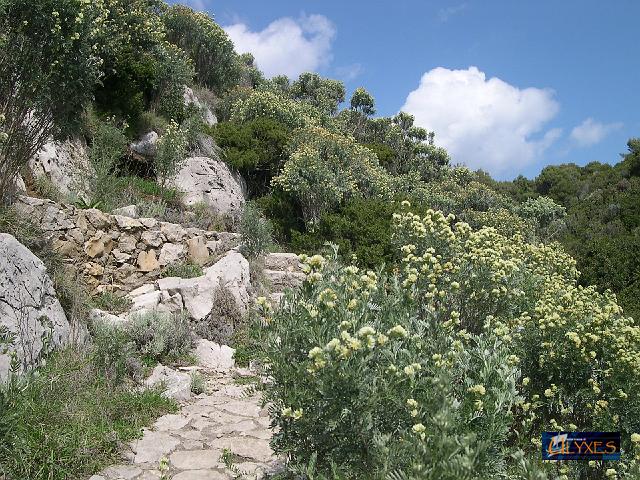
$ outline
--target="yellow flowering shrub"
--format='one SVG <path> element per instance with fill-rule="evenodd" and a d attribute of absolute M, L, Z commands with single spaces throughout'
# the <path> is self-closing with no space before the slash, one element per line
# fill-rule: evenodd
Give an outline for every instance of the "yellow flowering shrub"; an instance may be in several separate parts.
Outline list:
<path fill-rule="evenodd" d="M 306 221 L 310 223 L 317 222 L 322 214 L 341 203 L 345 199 L 359 196 L 388 195 L 389 190 L 388 175 L 380 166 L 376 157 L 370 150 L 360 145 L 352 138 L 331 132 L 319 126 L 310 126 L 297 131 L 290 147 L 291 153 L 280 174 L 271 182 L 286 191 L 294 193 L 300 202 Z"/>
<path fill-rule="evenodd" d="M 280 429 L 272 442 L 276 451 L 289 453 L 294 470 L 307 471 L 310 457 L 319 473 L 337 472 L 347 478 L 397 478 L 434 479 L 475 478 L 606 478 L 603 464 L 583 464 L 549 465 L 540 463 L 540 432 L 549 430 L 622 431 L 625 454 L 613 471 L 621 477 L 638 471 L 640 416 L 640 328 L 620 310 L 611 294 L 580 286 L 574 260 L 556 245 L 528 245 L 521 235 L 504 236 L 490 226 L 475 230 L 453 216 L 430 210 L 423 216 L 412 214 L 406 201 L 403 212 L 394 215 L 394 238 L 403 257 L 396 274 L 387 276 L 316 256 L 302 258 L 307 280 L 299 294 L 289 294 L 279 311 L 266 313 L 260 331 L 270 383 L 266 386 L 266 399 L 272 403 L 272 420 Z"/>

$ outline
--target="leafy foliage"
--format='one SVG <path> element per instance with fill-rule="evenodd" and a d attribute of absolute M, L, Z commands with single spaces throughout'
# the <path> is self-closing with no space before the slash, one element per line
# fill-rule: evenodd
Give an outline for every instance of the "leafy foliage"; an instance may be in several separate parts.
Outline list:
<path fill-rule="evenodd" d="M 215 91 L 221 93 L 235 85 L 239 78 L 241 71 L 240 64 L 234 51 L 234 46 L 222 28 L 213 21 L 206 13 L 194 11 L 183 5 L 172 5 L 162 17 L 167 29 L 167 37 L 169 41 L 178 46 L 187 53 L 195 65 L 198 81 Z"/>
<path fill-rule="evenodd" d="M 287 158 L 286 147 L 291 137 L 289 129 L 280 122 L 266 118 L 261 118 L 241 124 L 230 122 L 223 122 L 218 124 L 211 130 L 217 144 L 224 150 L 225 162 L 239 171 L 247 183 L 248 192 L 250 197 L 262 196 L 268 193 L 272 178 L 277 174 Z"/>
<path fill-rule="evenodd" d="M 500 236 L 492 227 L 476 230 L 439 212 L 429 211 L 422 217 L 409 212 L 394 215 L 394 236 L 403 255 L 401 272 L 390 276 L 341 266 L 317 255 L 304 260 L 308 280 L 299 295 L 291 297 L 274 313 L 264 298 L 258 306 L 262 319 L 259 344 L 264 345 L 265 365 L 271 382 L 265 388 L 272 419 L 279 428 L 274 441 L 275 451 L 288 452 L 297 471 L 305 470 L 313 456 L 318 475 L 377 478 L 497 478 L 537 471 L 538 479 L 552 473 L 554 466 L 513 462 L 525 452 L 529 458 L 537 458 L 541 430 L 622 431 L 626 449 L 634 450 L 628 436 L 638 430 L 640 331 L 631 318 L 625 317 L 612 296 L 578 286 L 575 262 L 558 247 L 526 244 L 521 238 Z M 602 466 L 575 464 L 563 470 L 573 478 L 605 478 Z M 636 460 L 629 457 L 615 468 L 621 474 L 637 470 Z"/>

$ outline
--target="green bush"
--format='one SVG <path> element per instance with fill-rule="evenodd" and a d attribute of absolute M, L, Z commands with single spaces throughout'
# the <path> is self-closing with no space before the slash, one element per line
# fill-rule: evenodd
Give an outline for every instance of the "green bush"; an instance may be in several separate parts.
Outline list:
<path fill-rule="evenodd" d="M 262 298 L 259 306 L 261 317 L 256 333 L 270 381 L 265 392 L 273 424 L 279 428 L 272 443 L 277 453 L 287 453 L 295 472 L 308 472 L 333 478 L 478 479 L 554 477 L 555 466 L 520 460 L 539 458 L 541 432 L 564 430 L 591 431 L 622 431 L 624 451 L 640 450 L 629 438 L 640 429 L 640 327 L 624 315 L 612 296 L 578 286 L 575 262 L 558 247 L 525 244 L 521 237 L 506 238 L 491 228 L 474 229 L 438 212 L 428 211 L 424 217 L 407 212 L 394 215 L 394 240 L 403 256 L 400 273 L 389 275 L 340 266 L 317 255 L 303 260 L 308 279 L 300 293 L 290 295 L 283 307 L 273 313 Z M 564 464 L 566 478 L 605 478 L 604 465 Z M 620 476 L 638 474 L 637 461 L 630 455 L 614 467 Z"/>
<path fill-rule="evenodd" d="M 173 363 L 185 361 L 190 354 L 194 339 L 187 317 L 182 314 L 170 314 L 152 311 L 147 313 L 133 316 L 130 324 L 125 327 L 126 333 L 136 347 L 144 363 L 148 365 L 154 365 L 158 363 Z"/>
<path fill-rule="evenodd" d="M 162 270 L 161 275 L 163 277 L 195 278 L 203 275 L 204 273 L 202 268 L 200 265 L 187 261 L 188 262 L 176 263 L 169 265 Z"/>
<path fill-rule="evenodd" d="M 194 338 L 187 319 L 183 314 L 171 314 L 162 312 L 153 311 L 140 314 L 133 314 L 129 321 L 116 325 L 99 321 L 93 327 L 94 346 L 93 350 L 94 362 L 100 369 L 103 375 L 118 384 L 129 377 L 138 378 L 142 375 L 144 366 L 152 367 L 159 363 L 181 364 L 189 361 Z"/>
<path fill-rule="evenodd" d="M 241 67 L 234 51 L 234 46 L 224 30 L 205 13 L 197 12 L 183 5 L 175 5 L 168 8 L 162 17 L 166 28 L 168 40 L 185 51 L 192 60 L 195 66 L 198 81 L 216 92 L 221 93 L 235 85 L 239 78 L 241 71 Z"/>
<path fill-rule="evenodd" d="M 88 192 L 91 197 L 91 205 L 99 205 L 103 209 L 108 211 L 116 207 L 117 198 L 121 195 L 121 182 L 115 180 L 117 176 L 121 158 L 125 155 L 128 143 L 125 133 L 126 125 L 118 125 L 114 118 L 104 121 L 94 118 L 92 122 L 92 140 L 88 155 L 93 172 L 89 174 L 88 183 Z"/>
<path fill-rule="evenodd" d="M 161 396 L 159 392 L 148 390 L 135 390 L 125 384 L 116 385 L 107 381 L 93 364 L 90 356 L 71 350 L 63 350 L 49 357 L 46 366 L 21 382 L 0 388 L 0 477 L 13 479 L 48 480 L 63 480 L 71 478 L 87 478 L 109 465 L 120 461 L 120 446 L 140 436 L 142 427 L 149 426 L 157 416 L 176 410 L 175 402 Z"/>
<path fill-rule="evenodd" d="M 223 149 L 225 162 L 235 169 L 239 171 L 245 180 L 250 198 L 261 196 L 269 192 L 271 180 L 279 171 L 287 158 L 286 146 L 290 139 L 290 130 L 284 125 L 275 120 L 260 118 L 241 124 L 230 122 L 221 122 L 211 129 L 212 135 L 215 139 L 218 146 Z"/>
<path fill-rule="evenodd" d="M 270 221 L 264 217 L 259 209 L 255 204 L 248 202 L 244 207 L 239 227 L 240 241 L 240 251 L 246 258 L 253 259 L 268 252 L 273 245 L 273 227 Z"/>

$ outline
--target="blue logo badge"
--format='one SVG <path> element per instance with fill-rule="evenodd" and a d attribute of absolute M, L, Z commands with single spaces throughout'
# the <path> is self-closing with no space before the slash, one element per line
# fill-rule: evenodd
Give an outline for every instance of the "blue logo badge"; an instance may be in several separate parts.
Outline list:
<path fill-rule="evenodd" d="M 542 460 L 620 460 L 620 450 L 621 436 L 619 432 L 542 432 Z"/>

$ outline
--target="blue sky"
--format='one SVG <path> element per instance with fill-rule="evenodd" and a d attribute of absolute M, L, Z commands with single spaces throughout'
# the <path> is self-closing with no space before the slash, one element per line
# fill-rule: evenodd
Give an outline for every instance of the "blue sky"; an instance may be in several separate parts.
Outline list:
<path fill-rule="evenodd" d="M 509 179 L 521 173 L 531 178 L 545 165 L 572 162 L 584 164 L 590 161 L 617 162 L 629 137 L 640 136 L 640 43 L 637 28 L 640 2 L 633 0 L 494 1 L 490 0 L 445 1 L 277 0 L 191 0 L 184 2 L 213 14 L 218 22 L 226 28 L 240 50 L 254 51 L 260 67 L 269 73 L 294 73 L 309 69 L 344 80 L 349 90 L 362 85 L 374 95 L 379 115 L 391 115 L 403 108 L 414 114 L 420 124 L 436 132 L 436 141 L 449 149 L 454 161 L 490 171 L 496 178 Z"/>

